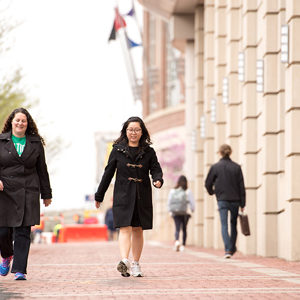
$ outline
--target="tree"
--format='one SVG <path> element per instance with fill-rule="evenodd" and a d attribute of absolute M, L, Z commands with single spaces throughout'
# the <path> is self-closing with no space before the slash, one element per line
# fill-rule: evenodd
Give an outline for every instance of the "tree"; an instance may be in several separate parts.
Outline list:
<path fill-rule="evenodd" d="M 0 83 L 0 127 L 2 128 L 7 117 L 11 112 L 14 109 L 18 107 L 25 106 L 28 108 L 29 105 L 24 105 L 27 99 L 26 98 L 25 92 L 20 89 L 19 86 L 21 79 L 22 79 L 20 70 L 17 70 L 12 76 L 11 78 L 2 80 Z"/>

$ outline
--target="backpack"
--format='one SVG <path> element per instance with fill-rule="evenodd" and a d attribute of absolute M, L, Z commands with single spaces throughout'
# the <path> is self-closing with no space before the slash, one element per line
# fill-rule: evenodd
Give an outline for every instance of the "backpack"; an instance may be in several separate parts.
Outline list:
<path fill-rule="evenodd" d="M 188 203 L 187 199 L 187 195 L 186 191 L 181 188 L 177 188 L 176 190 L 175 188 L 171 196 L 171 198 L 169 204 L 169 211 L 172 212 L 173 215 L 186 215 L 187 209 L 187 203 Z"/>

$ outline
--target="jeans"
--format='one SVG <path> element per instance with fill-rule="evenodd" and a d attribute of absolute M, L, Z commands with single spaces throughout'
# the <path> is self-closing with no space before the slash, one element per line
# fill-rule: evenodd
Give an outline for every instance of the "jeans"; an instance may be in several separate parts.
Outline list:
<path fill-rule="evenodd" d="M 11 273 L 15 273 L 20 272 L 26 274 L 27 272 L 27 263 L 31 240 L 30 241 L 31 226 L 27 226 L 25 227 L 17 227 L 13 228 L 9 227 L 0 227 L 0 243 L 1 257 L 6 258 L 13 255 L 14 256 L 13 261 Z"/>
<path fill-rule="evenodd" d="M 234 253 L 236 250 L 237 228 L 237 222 L 238 214 L 240 203 L 239 201 L 217 201 L 220 215 L 221 224 L 222 236 L 225 248 L 225 252 L 228 253 Z M 230 234 L 229 236 L 228 227 L 228 213 L 230 210 Z"/>
<path fill-rule="evenodd" d="M 182 245 L 185 246 L 186 242 L 187 235 L 187 231 L 186 230 L 188 221 L 190 216 L 188 215 L 175 215 L 173 217 L 175 224 L 175 240 L 179 240 L 179 236 L 181 226 L 182 228 L 183 235 L 182 237 L 182 241 L 183 239 Z"/>

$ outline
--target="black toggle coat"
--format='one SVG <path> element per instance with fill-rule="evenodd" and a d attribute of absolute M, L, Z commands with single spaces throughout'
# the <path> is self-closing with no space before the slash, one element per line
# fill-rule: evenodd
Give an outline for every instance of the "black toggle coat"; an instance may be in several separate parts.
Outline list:
<path fill-rule="evenodd" d="M 45 161 L 44 148 L 40 139 L 38 136 L 26 135 L 26 144 L 23 152 L 21 156 L 18 155 L 11 137 L 11 132 L 0 134 L 0 180 L 3 182 L 4 190 L 0 192 L 0 227 L 9 227 L 30 226 L 40 224 L 40 195 L 42 199 L 51 199 L 52 195 L 46 163 Z"/>
<path fill-rule="evenodd" d="M 160 181 L 163 185 L 163 174 L 155 152 L 153 148 L 149 146 L 137 154 L 135 161 L 130 155 L 128 145 L 117 144 L 114 145 L 109 157 L 108 163 L 106 167 L 97 191 L 95 194 L 95 201 L 102 202 L 105 194 L 116 171 L 116 177 L 113 196 L 113 204 L 114 226 L 117 228 L 130 226 L 136 201 L 140 220 L 143 229 L 152 229 L 153 220 L 152 189 L 149 174 L 150 172 L 153 182 Z"/>

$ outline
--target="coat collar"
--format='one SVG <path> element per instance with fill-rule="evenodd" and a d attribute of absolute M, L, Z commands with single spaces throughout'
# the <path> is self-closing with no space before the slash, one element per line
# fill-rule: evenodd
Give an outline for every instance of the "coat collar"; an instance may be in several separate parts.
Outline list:
<path fill-rule="evenodd" d="M 120 144 L 115 144 L 114 147 L 116 147 L 117 151 L 123 152 L 127 157 L 131 157 L 132 159 L 132 156 L 130 154 L 129 147 L 127 143 L 118 143 Z M 150 147 L 148 146 L 144 148 L 138 153 L 138 154 L 135 160 L 139 160 L 138 159 L 142 158 L 142 157 L 145 153 L 145 152 L 149 151 Z"/>
<path fill-rule="evenodd" d="M 33 143 L 31 142 L 37 142 L 41 141 L 39 137 L 38 136 L 30 135 L 26 135 L 26 144 L 23 152 L 21 156 L 21 158 L 18 154 L 12 141 L 11 135 L 11 131 L 8 132 L 0 134 L 0 140 L 6 140 L 7 142 L 5 146 L 6 149 L 10 152 L 19 160 L 23 161 L 31 155 L 34 150 L 34 148 L 31 144 Z"/>
<path fill-rule="evenodd" d="M 5 133 L 1 133 L 0 135 L 0 139 L 3 140 L 10 140 L 11 138 L 11 131 Z"/>
<path fill-rule="evenodd" d="M 9 132 L 1 133 L 0 136 L 0 140 L 11 140 L 11 137 L 12 133 L 10 130 Z M 26 135 L 26 141 L 31 141 L 29 142 L 36 141 L 41 141 L 40 137 L 33 135 Z"/>
<path fill-rule="evenodd" d="M 223 157 L 219 160 L 224 161 L 231 161 L 231 158 L 228 156 L 224 156 L 226 157 Z"/>
<path fill-rule="evenodd" d="M 25 161 L 35 150 L 35 148 L 32 144 L 37 142 L 41 142 L 40 137 L 33 135 L 26 135 L 26 144 L 23 152 L 21 156 L 21 159 Z"/>

